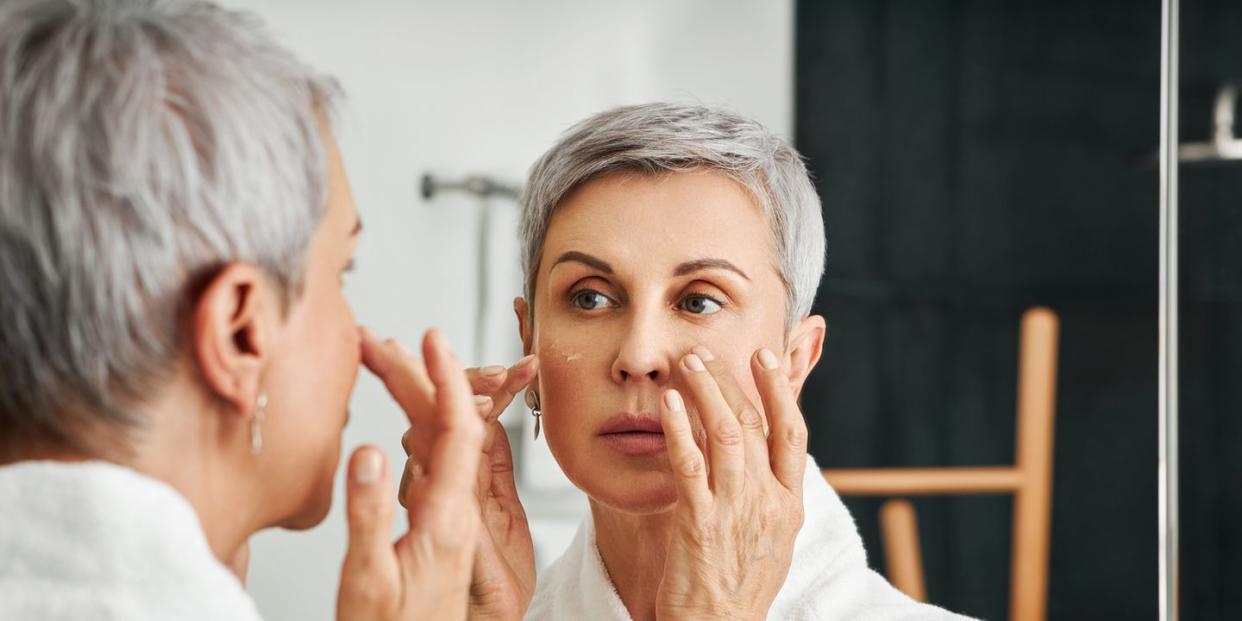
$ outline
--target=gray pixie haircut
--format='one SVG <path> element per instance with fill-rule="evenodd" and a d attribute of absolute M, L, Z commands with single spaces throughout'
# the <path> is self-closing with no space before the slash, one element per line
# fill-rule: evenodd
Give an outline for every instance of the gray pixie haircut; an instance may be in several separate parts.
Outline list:
<path fill-rule="evenodd" d="M 653 103 L 615 108 L 587 118 L 572 127 L 532 167 L 521 200 L 520 236 L 526 298 L 533 301 L 536 282 L 548 227 L 557 206 L 573 189 L 600 175 L 622 171 L 654 175 L 708 169 L 722 173 L 746 188 L 765 213 L 777 255 L 777 265 L 786 290 L 786 330 L 810 313 L 825 264 L 825 236 L 821 204 L 799 152 L 759 123 L 730 112 L 699 105 L 668 103 Z"/>
<path fill-rule="evenodd" d="M 334 81 L 312 71 L 274 41 L 256 17 L 205 3 L 167 0 L 4 0 L 0 9 L 0 438 L 0 454 L 33 444 L 91 451 L 87 430 L 129 430 L 144 423 L 131 409 L 162 386 L 182 350 L 188 308 L 210 278 L 229 262 L 249 262 L 261 268 L 280 289 L 286 308 L 300 294 L 310 242 L 327 207 L 324 127 L 339 91 Z"/>

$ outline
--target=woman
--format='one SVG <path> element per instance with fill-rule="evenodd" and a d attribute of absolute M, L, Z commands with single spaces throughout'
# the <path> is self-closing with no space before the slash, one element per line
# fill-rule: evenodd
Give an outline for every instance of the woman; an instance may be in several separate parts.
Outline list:
<path fill-rule="evenodd" d="M 795 399 L 822 352 L 825 320 L 809 314 L 825 260 L 821 207 L 798 153 L 757 124 L 730 113 L 694 106 L 653 104 L 608 110 L 575 126 L 533 166 L 523 199 L 521 232 L 526 285 L 515 307 L 525 348 L 538 359 L 538 374 L 527 394 L 551 450 L 569 479 L 589 496 L 591 514 L 564 555 L 549 567 L 532 593 L 533 571 L 524 519 L 507 475 L 487 482 L 482 545 L 494 562 L 476 562 L 471 606 L 478 616 L 499 616 L 530 601 L 527 619 L 771 618 L 776 619 L 943 619 L 957 616 L 910 600 L 868 569 L 860 538 L 848 513 L 806 453 L 806 429 Z M 507 449 L 500 440 L 487 455 L 498 471 L 508 470 Z M 495 398 L 498 408 L 514 388 L 511 384 Z"/>
<path fill-rule="evenodd" d="M 391 481 L 379 449 L 363 446 L 351 458 L 348 488 L 349 543 L 337 605 L 340 619 L 443 619 L 463 616 L 480 521 L 472 490 L 483 433 L 468 382 L 440 336 L 431 333 L 422 346 L 426 364 L 357 328 L 340 287 L 361 228 L 338 151 L 325 120 L 336 88 L 277 46 L 252 18 L 206 5 L 152 0 L 6 0 L 0 8 L 0 467 L 0 619 L 257 619 L 255 607 L 228 566 L 244 565 L 247 539 L 264 527 L 310 528 L 328 512 L 348 403 L 360 360 L 381 377 L 406 411 L 430 453 L 426 484 L 408 489 L 409 533 L 393 544 Z"/>

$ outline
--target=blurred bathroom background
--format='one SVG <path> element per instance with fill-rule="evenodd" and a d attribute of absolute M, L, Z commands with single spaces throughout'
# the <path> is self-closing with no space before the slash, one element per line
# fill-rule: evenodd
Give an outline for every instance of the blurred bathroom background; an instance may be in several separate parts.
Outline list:
<path fill-rule="evenodd" d="M 469 364 L 511 363 L 522 356 L 510 300 L 520 292 L 513 196 L 533 160 L 576 120 L 611 106 L 655 100 L 697 101 L 730 107 L 789 137 L 807 158 L 824 202 L 829 264 L 816 306 L 829 323 L 825 357 L 803 396 L 813 453 L 824 468 L 1013 464 L 1018 318 L 1031 305 L 1051 306 L 1061 320 L 1047 617 L 1055 619 L 1150 619 L 1156 617 L 1157 146 L 1159 142 L 1160 2 L 1124 0 L 631 0 L 622 4 L 565 0 L 220 0 L 253 11 L 308 62 L 339 79 L 346 93 L 337 131 L 366 231 L 345 289 L 362 324 L 411 344 L 430 326 L 439 327 Z M 1242 494 L 1242 450 L 1242 314 L 1242 162 L 1215 161 L 1183 168 L 1182 608 L 1185 619 L 1242 618 Z M 929 601 L 982 619 L 1008 616 L 1011 501 L 1006 495 L 916 499 Z M 267 619 L 330 619 L 346 541 L 341 481 L 329 520 L 309 533 L 266 532 L 254 539 L 248 587 Z M 1181 129 L 1186 143 L 1212 140 L 1214 106 L 1223 86 L 1242 77 L 1242 3 L 1225 0 L 1182 0 Z M 559 555 L 586 512 L 585 499 L 567 483 L 541 441 L 531 441 L 530 415 L 517 405 L 503 416 L 515 443 L 522 491 L 542 565 Z M 370 443 L 384 448 L 395 471 L 405 459 L 399 443 L 406 421 L 376 380 L 360 375 L 344 448 Z M 886 570 L 874 500 L 848 499 L 877 570 Z"/>

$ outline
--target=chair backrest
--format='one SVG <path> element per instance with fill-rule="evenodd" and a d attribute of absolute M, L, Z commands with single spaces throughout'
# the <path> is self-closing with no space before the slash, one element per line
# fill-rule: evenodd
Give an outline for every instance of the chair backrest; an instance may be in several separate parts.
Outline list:
<path fill-rule="evenodd" d="M 1022 317 L 1019 356 L 1015 464 L 1011 466 L 930 468 L 852 469 L 824 469 L 823 475 L 840 495 L 896 497 L 937 495 L 1014 494 L 1014 504 L 1011 548 L 1010 617 L 1013 621 L 1034 621 L 1046 618 L 1047 579 L 1051 518 L 1051 501 L 1059 321 L 1052 310 L 1040 307 L 1027 310 Z M 886 501 L 880 514 L 890 577 L 894 584 L 916 599 L 925 600 L 915 512 L 908 500 Z"/>

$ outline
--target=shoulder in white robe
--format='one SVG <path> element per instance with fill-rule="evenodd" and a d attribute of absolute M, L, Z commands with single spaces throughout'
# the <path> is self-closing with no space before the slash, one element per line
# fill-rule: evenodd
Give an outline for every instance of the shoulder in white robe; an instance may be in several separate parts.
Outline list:
<path fill-rule="evenodd" d="M 852 517 L 840 499 L 823 478 L 813 458 L 808 457 L 804 486 L 804 525 L 797 536 L 789 575 L 769 611 L 768 620 L 864 621 L 957 620 L 966 618 L 927 604 L 916 602 L 892 586 L 880 575 L 868 567 L 862 541 Z M 593 522 L 588 514 L 566 552 L 539 576 L 534 596 L 525 618 L 529 621 L 584 619 L 599 621 L 627 621 L 631 619 L 609 577 L 598 552 Z"/>
<path fill-rule="evenodd" d="M 256 621 L 260 618 L 253 602 L 234 575 L 214 557 L 192 506 L 170 486 L 124 467 L 103 463 L 22 462 L 0 468 L 0 619 L 79 620 L 207 620 Z"/>

